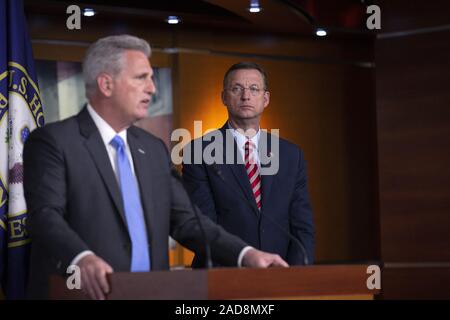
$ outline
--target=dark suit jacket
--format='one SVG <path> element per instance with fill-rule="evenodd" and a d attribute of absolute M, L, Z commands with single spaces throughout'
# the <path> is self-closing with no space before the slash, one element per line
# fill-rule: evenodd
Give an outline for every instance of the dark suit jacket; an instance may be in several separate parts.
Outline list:
<path fill-rule="evenodd" d="M 91 250 L 112 266 L 115 271 L 130 271 L 131 242 L 127 229 L 120 190 L 108 157 L 107 151 L 96 126 L 85 107 L 78 115 L 63 121 L 48 125 L 32 132 L 24 147 L 24 190 L 29 214 L 28 225 L 32 240 L 31 257 L 31 267 L 29 283 L 29 297 L 40 298 L 47 296 L 47 284 L 49 275 L 53 273 L 64 274 L 69 264 L 77 254 L 85 250 Z M 166 149 L 162 141 L 141 129 L 131 126 L 127 131 L 128 142 L 130 147 L 140 190 L 149 241 L 152 270 L 168 270 L 168 234 L 193 251 L 203 251 L 203 243 L 196 219 L 190 207 L 186 193 L 181 184 L 170 175 L 170 160 Z M 227 233 L 221 228 L 202 216 L 203 223 L 211 243 L 212 256 L 227 265 L 236 265 L 239 253 L 246 244 L 239 239 Z"/>
<path fill-rule="evenodd" d="M 254 247 L 268 252 L 277 253 L 291 265 L 303 264 L 304 256 L 300 246 L 289 239 L 287 235 L 281 231 L 280 227 L 289 232 L 304 244 L 310 264 L 314 258 L 314 230 L 312 214 L 307 188 L 306 166 L 302 150 L 295 145 L 283 139 L 279 139 L 279 152 L 275 155 L 275 148 L 270 143 L 270 135 L 261 130 L 260 142 L 264 137 L 269 143 L 265 151 L 273 157 L 279 156 L 279 171 L 274 175 L 262 175 L 262 214 L 258 211 L 251 189 L 247 174 L 243 164 L 191 164 L 187 164 L 186 159 L 194 160 L 195 143 L 200 143 L 202 152 L 211 142 L 198 140 L 190 143 L 184 150 L 183 177 L 186 187 L 197 206 L 201 209 L 202 213 Z M 237 150 L 237 145 L 233 139 L 232 144 L 235 157 L 242 157 Z M 223 155 L 224 159 L 227 152 L 224 137 L 223 142 L 224 150 Z M 198 266 L 199 257 L 195 257 L 193 267 Z M 220 132 L 225 136 L 226 125 L 221 128 Z M 211 133 L 210 137 L 215 135 L 218 131 Z M 270 219 L 276 221 L 277 227 Z M 261 144 L 260 152 L 264 151 Z M 209 150 L 214 149 L 210 146 Z"/>

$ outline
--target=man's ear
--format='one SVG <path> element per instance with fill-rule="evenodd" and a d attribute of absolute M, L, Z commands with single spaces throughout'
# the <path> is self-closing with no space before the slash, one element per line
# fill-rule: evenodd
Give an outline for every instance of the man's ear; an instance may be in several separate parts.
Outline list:
<path fill-rule="evenodd" d="M 112 94 L 114 86 L 113 79 L 109 74 L 105 73 L 100 73 L 97 77 L 97 83 L 99 91 L 100 92 L 106 97 L 110 97 Z"/>
<path fill-rule="evenodd" d="M 221 99 L 224 106 L 227 106 L 225 95 L 226 93 L 224 89 L 221 94 Z"/>
<path fill-rule="evenodd" d="M 264 108 L 265 108 L 269 105 L 270 99 L 270 93 L 269 91 L 265 91 L 264 94 Z"/>

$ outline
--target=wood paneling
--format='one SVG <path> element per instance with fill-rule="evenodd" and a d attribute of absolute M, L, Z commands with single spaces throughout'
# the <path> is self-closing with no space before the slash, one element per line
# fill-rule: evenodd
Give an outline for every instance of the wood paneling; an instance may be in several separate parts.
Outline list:
<path fill-rule="evenodd" d="M 376 51 L 377 73 L 377 105 L 378 127 L 382 256 L 385 261 L 450 261 L 450 235 L 449 231 L 450 221 L 450 92 L 448 88 L 448 72 L 443 70 L 450 70 L 450 42 L 442 40 L 450 38 L 450 31 L 446 31 L 413 36 L 378 40 Z"/>
<path fill-rule="evenodd" d="M 384 32 L 391 32 L 377 40 L 375 49 L 376 65 L 376 85 L 380 215 L 381 257 L 386 264 L 401 263 L 405 267 L 385 268 L 383 272 L 383 299 L 411 298 L 415 299 L 434 298 L 449 298 L 450 270 L 448 266 L 450 259 L 450 166 L 450 92 L 448 88 L 448 72 L 450 66 L 450 30 L 437 28 L 444 24 L 450 25 L 448 1 L 414 2 L 413 1 L 382 1 Z M 433 265 L 447 265 L 447 267 L 433 267 Z M 409 33 L 395 33 L 406 30 Z"/>
<path fill-rule="evenodd" d="M 329 266 L 311 266 L 305 267 L 258 269 L 250 268 L 219 268 L 207 270 L 156 271 L 148 273 L 123 273 L 119 272 L 108 275 L 111 291 L 107 296 L 107 300 L 121 300 L 125 299 L 142 300 L 177 300 L 182 299 L 201 300 L 205 299 L 220 300 L 255 299 L 373 299 L 373 296 L 379 294 L 379 290 L 367 288 L 367 265 L 331 265 Z M 83 299 L 83 294 L 81 290 L 68 290 L 65 279 L 59 276 L 52 276 L 50 280 L 50 298 L 59 300 L 76 299 Z"/>
<path fill-rule="evenodd" d="M 384 267 L 382 273 L 382 293 L 380 298 L 385 299 L 450 299 L 450 265 L 438 267 L 426 267 L 408 266 L 406 265 L 402 267 Z"/>
<path fill-rule="evenodd" d="M 446 0 L 416 1 L 404 0 L 398 0 L 394 1 L 390 0 L 377 0 L 376 3 L 380 5 L 382 16 L 382 33 L 389 32 L 407 31 L 428 28 L 434 28 L 440 26 L 450 26 L 450 18 L 448 13 L 450 12 L 450 2 Z"/>
<path fill-rule="evenodd" d="M 285 268 L 261 269 L 239 269 L 225 268 L 208 271 L 208 290 L 210 299 L 228 299 L 232 297 L 235 299 L 288 298 L 293 299 L 302 297 L 311 298 L 315 297 L 320 299 L 322 295 L 335 297 L 344 294 L 347 298 L 352 295 L 365 295 L 364 299 L 369 299 L 378 294 L 380 290 L 374 289 L 372 290 L 367 288 L 367 265 L 331 265 L 327 266 L 314 266 Z"/>

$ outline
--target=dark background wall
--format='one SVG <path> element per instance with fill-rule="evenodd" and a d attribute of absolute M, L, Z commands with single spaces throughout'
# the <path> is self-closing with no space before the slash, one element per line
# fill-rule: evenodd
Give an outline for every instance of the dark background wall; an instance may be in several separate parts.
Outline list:
<path fill-rule="evenodd" d="M 449 88 L 450 58 L 450 5 L 444 1 L 426 2 L 412 4 L 408 1 L 384 1 L 383 6 L 385 28 L 375 44 L 377 125 L 381 237 L 381 257 L 385 265 L 383 284 L 385 298 L 413 298 L 450 297 L 450 107 L 450 92 Z"/>

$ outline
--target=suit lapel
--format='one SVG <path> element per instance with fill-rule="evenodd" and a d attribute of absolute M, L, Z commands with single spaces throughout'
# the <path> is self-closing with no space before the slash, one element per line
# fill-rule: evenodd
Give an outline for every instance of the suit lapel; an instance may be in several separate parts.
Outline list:
<path fill-rule="evenodd" d="M 247 201 L 252 208 L 255 213 L 259 214 L 255 199 L 251 189 L 250 182 L 244 165 L 238 163 L 238 157 L 241 157 L 240 151 L 239 151 L 236 143 L 232 135 L 228 138 L 232 139 L 232 143 L 228 143 L 228 146 L 233 146 L 234 164 L 226 164 L 227 143 L 226 142 L 227 137 L 226 135 L 227 123 L 219 130 L 222 132 L 224 139 L 224 172 L 231 172 L 231 176 L 235 179 L 232 180 L 238 185 L 245 197 Z"/>
<path fill-rule="evenodd" d="M 155 214 L 154 203 L 154 192 L 152 192 L 152 171 L 153 167 L 152 157 L 148 154 L 149 150 L 146 150 L 140 141 L 134 127 L 130 127 L 127 131 L 127 139 L 133 159 L 134 168 L 139 187 L 141 197 L 141 201 L 146 218 L 146 222 L 149 239 L 151 239 L 153 233 L 152 231 L 151 222 L 156 221 L 156 217 L 151 216 Z"/>
<path fill-rule="evenodd" d="M 270 193 L 274 177 L 273 175 L 261 175 L 262 201 L 262 211 L 267 206 Z M 271 148 L 271 144 L 270 135 L 265 131 L 261 130 L 260 140 L 259 145 L 259 158 L 262 159 L 261 154 L 262 152 L 266 152 L 267 157 L 272 157 Z M 270 163 L 265 164 L 261 163 L 262 168 L 270 166 Z M 267 149 L 263 146 L 267 145 Z"/>
<path fill-rule="evenodd" d="M 95 163 L 98 170 L 117 210 L 119 213 L 125 225 L 126 225 L 126 221 L 121 193 L 108 156 L 104 143 L 98 130 L 88 112 L 86 106 L 79 114 L 78 118 L 81 134 L 86 138 L 85 145 Z"/>
<path fill-rule="evenodd" d="M 251 189 L 250 183 L 245 169 L 244 165 L 237 164 L 235 165 L 230 165 L 225 167 L 231 168 L 230 169 L 235 179 L 238 183 L 244 194 L 247 200 L 252 207 L 257 212 L 257 208 L 255 199 Z"/>

